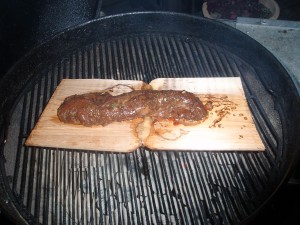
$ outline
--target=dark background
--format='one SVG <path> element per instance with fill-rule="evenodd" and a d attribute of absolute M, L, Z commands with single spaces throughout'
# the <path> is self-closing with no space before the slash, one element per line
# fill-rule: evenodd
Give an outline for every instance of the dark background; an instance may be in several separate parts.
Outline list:
<path fill-rule="evenodd" d="M 35 0 L 5 0 L 0 2 L 0 78 L 23 56 L 32 49 L 66 28 L 74 26 L 102 16 L 126 12 L 143 11 L 173 11 L 202 16 L 201 7 L 204 0 L 45 0 L 41 1 Z M 255 221 L 252 224 L 295 225 L 300 225 L 300 166 L 298 166 L 295 173 L 288 183 L 283 187 L 265 208 Z M 285 20 L 300 21 L 300 1 L 296 0 L 276 0 L 280 7 L 280 20 Z M 2 212 L 0 212 L 0 224 L 12 224 Z"/>

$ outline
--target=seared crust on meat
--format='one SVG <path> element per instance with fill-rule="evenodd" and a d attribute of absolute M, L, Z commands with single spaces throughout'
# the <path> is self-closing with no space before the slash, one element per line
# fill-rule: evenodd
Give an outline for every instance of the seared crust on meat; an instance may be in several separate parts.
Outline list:
<path fill-rule="evenodd" d="M 116 96 L 113 96 L 107 92 L 96 92 L 79 95 L 74 95 L 66 98 L 58 109 L 57 114 L 60 121 L 73 124 L 80 124 L 85 126 L 100 125 L 104 126 L 114 122 L 118 122 L 130 120 L 138 118 L 150 117 L 154 120 L 172 120 L 174 123 L 187 125 L 196 124 L 202 121 L 207 117 L 208 113 L 200 99 L 190 92 L 185 91 L 163 90 L 136 90 Z"/>

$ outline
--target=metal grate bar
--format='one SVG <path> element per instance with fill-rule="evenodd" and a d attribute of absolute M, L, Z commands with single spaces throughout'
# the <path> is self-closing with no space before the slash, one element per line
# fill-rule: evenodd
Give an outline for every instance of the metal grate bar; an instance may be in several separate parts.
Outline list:
<path fill-rule="evenodd" d="M 197 170 L 196 169 L 194 154 L 187 154 L 183 155 L 183 165 L 188 167 L 189 169 L 189 171 L 187 173 L 188 178 L 191 182 L 191 186 L 193 194 L 194 197 L 195 195 L 195 206 L 197 209 L 196 211 L 198 220 L 200 220 L 200 224 L 207 224 L 207 222 L 209 222 L 204 219 L 208 217 L 205 207 L 203 203 L 203 192 L 200 188 L 200 190 L 197 188 L 201 185 L 199 181 L 194 178 L 196 178 L 195 174 Z M 205 216 L 200 216 L 203 215 Z"/>
<path fill-rule="evenodd" d="M 138 200 L 137 198 L 138 194 L 138 190 L 136 190 L 136 186 L 134 176 L 135 171 L 133 166 L 132 163 L 133 159 L 132 159 L 134 155 L 132 153 L 130 156 L 126 156 L 126 165 L 128 169 L 129 174 L 129 178 L 131 182 L 131 189 L 129 190 L 131 194 L 130 197 L 131 202 L 133 202 L 132 205 L 131 212 L 136 216 L 134 217 L 133 218 L 133 223 L 136 224 L 142 224 L 140 217 L 140 212 L 137 207 L 138 206 L 137 202 Z M 129 189 L 129 186 L 128 187 Z"/>
<path fill-rule="evenodd" d="M 181 183 L 181 187 L 180 194 L 183 197 L 184 201 L 185 207 L 190 215 L 189 217 L 193 218 L 191 222 L 190 220 L 189 223 L 194 222 L 195 224 L 199 224 L 198 208 L 196 202 L 195 204 L 196 198 L 196 194 L 192 192 L 191 182 L 188 178 L 188 174 L 192 172 L 190 169 L 190 163 L 187 163 L 181 160 L 182 157 L 184 159 L 185 154 L 179 154 L 175 153 L 177 169 Z M 190 196 L 194 196 L 194 198 L 190 198 Z M 186 186 L 186 188 L 183 187 Z"/>
<path fill-rule="evenodd" d="M 24 162 L 22 160 L 24 152 L 22 150 L 22 143 L 19 139 L 18 143 L 17 148 L 18 149 L 16 155 L 14 171 L 12 189 L 14 193 L 14 194 L 22 199 L 24 195 L 20 189 L 22 188 L 18 186 L 20 182 L 19 180 L 20 168 L 23 168 L 22 172 L 23 170 L 24 172 L 24 167 L 22 167 L 22 165 Z M 22 112 L 20 122 L 19 137 L 23 137 L 25 126 L 26 111 L 27 105 L 27 98 L 25 97 L 23 98 L 22 107 Z"/>
<path fill-rule="evenodd" d="M 45 162 L 45 166 L 44 185 L 44 197 L 43 195 L 44 201 L 42 219 L 42 223 L 44 224 L 48 224 L 49 222 L 48 218 L 49 214 L 48 214 L 50 207 L 50 202 L 51 204 L 49 197 L 50 197 L 50 193 L 49 193 L 51 189 L 50 188 L 51 185 L 50 180 L 50 171 L 52 158 L 51 157 L 52 152 L 50 151 L 46 151 Z"/>
<path fill-rule="evenodd" d="M 31 153 L 30 148 L 26 147 L 25 148 L 21 147 L 20 151 L 24 151 L 24 155 L 22 172 L 21 179 L 21 187 L 20 194 L 21 198 L 23 198 L 24 203 L 27 207 L 27 208 L 30 212 L 30 206 L 26 203 L 28 203 L 27 193 L 25 196 L 25 191 L 29 190 L 26 187 L 28 184 L 27 176 L 29 168 L 30 168 L 28 165 L 28 160 L 30 156 Z M 27 120 L 24 120 L 28 123 L 24 126 L 28 127 L 26 129 L 26 134 L 28 134 L 30 131 L 32 117 L 33 105 L 33 101 L 30 100 L 33 99 L 34 93 L 35 92 L 30 92 L 32 93 L 28 93 L 26 97 L 31 99 L 27 102 L 29 102 L 29 108 L 27 112 L 27 108 L 25 109 L 26 113 Z M 23 146 L 23 138 L 18 141 L 22 143 L 19 145 Z M 23 135 L 22 135 L 23 137 L 27 135 Z"/>

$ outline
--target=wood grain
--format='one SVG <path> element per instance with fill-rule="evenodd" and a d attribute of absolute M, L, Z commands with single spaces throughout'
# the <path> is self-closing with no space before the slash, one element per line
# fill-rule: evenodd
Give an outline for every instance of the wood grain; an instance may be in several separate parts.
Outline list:
<path fill-rule="evenodd" d="M 150 84 L 154 89 L 161 90 L 169 89 L 176 90 L 184 90 L 192 92 L 200 98 L 204 103 L 212 103 L 213 108 L 209 113 L 209 117 L 202 123 L 194 126 L 174 125 L 167 121 L 154 122 L 148 119 L 144 121 L 141 119 L 130 121 L 112 123 L 105 127 L 101 126 L 86 127 L 79 125 L 71 125 L 60 122 L 57 117 L 57 109 L 66 97 L 75 94 L 80 94 L 108 89 L 115 86 L 110 92 L 116 95 L 125 92 L 131 91 L 131 88 L 140 89 L 146 84 L 141 81 L 130 81 L 91 79 L 67 79 L 62 81 L 55 91 L 35 127 L 26 141 L 26 145 L 33 146 L 78 149 L 89 150 L 123 152 L 129 152 L 133 151 L 142 145 L 150 149 L 157 150 L 185 150 L 236 151 L 261 151 L 265 149 L 255 126 L 248 106 L 240 79 L 232 78 L 161 78 L 153 80 Z M 138 135 L 137 129 L 140 133 L 141 126 L 143 130 L 142 135 Z"/>

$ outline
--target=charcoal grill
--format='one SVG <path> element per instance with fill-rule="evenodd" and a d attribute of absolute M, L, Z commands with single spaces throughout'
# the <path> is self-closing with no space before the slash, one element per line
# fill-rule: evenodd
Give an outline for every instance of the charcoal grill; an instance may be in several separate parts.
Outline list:
<path fill-rule="evenodd" d="M 9 71 L 0 83 L 1 121 L 1 154 L 0 169 L 1 206 L 18 224 L 236 224 L 249 222 L 269 200 L 288 177 L 297 159 L 299 150 L 300 104 L 296 89 L 288 74 L 279 63 L 266 49 L 250 38 L 240 32 L 220 23 L 196 17 L 171 13 L 152 13 L 148 12 L 118 15 L 96 20 L 65 31 L 30 52 Z M 29 133 L 34 126 L 55 89 L 63 78 L 82 78 L 133 79 L 147 82 L 160 77 L 214 77 L 217 76 L 237 76 L 241 77 L 246 96 L 258 130 L 266 147 L 266 152 L 177 152 L 151 151 L 141 148 L 132 153 L 116 153 L 25 147 L 24 143 Z"/>

